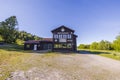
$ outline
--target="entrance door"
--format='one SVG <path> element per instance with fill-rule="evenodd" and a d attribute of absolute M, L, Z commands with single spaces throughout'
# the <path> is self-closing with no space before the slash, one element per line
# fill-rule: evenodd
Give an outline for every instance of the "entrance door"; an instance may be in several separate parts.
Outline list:
<path fill-rule="evenodd" d="M 38 45 L 34 44 L 34 50 L 37 50 L 37 46 Z"/>

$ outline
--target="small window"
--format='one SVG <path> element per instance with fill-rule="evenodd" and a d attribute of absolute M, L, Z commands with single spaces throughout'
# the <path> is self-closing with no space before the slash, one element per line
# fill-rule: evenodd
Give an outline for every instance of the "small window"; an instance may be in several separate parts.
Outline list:
<path fill-rule="evenodd" d="M 71 39 L 71 35 L 69 35 L 70 40 Z"/>
<path fill-rule="evenodd" d="M 59 48 L 59 44 L 55 44 L 54 47 L 55 48 Z"/>
<path fill-rule="evenodd" d="M 63 37 L 65 39 L 68 37 L 64 34 Z"/>
<path fill-rule="evenodd" d="M 30 45 L 27 44 L 26 47 L 29 48 L 30 48 Z"/>
<path fill-rule="evenodd" d="M 66 44 L 62 44 L 62 48 L 67 48 Z"/>
<path fill-rule="evenodd" d="M 56 38 L 58 38 L 58 35 L 56 35 Z"/>
<path fill-rule="evenodd" d="M 59 39 L 63 38 L 62 37 L 61 33 L 59 36 Z"/>
<path fill-rule="evenodd" d="M 72 47 L 71 43 L 68 43 L 67 46 L 67 48 L 72 48 Z"/>
<path fill-rule="evenodd" d="M 71 34 L 68 34 L 68 39 L 71 39 Z"/>

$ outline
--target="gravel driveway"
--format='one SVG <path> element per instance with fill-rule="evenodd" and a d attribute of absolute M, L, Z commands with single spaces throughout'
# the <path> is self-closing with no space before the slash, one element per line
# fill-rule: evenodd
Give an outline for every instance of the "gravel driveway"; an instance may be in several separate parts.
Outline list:
<path fill-rule="evenodd" d="M 58 56 L 56 52 L 55 56 L 47 56 L 36 54 L 30 59 L 29 58 L 27 63 L 30 63 L 34 65 L 35 66 L 26 71 L 19 71 L 12 72 L 10 78 L 6 79 L 9 80 L 120 80 L 120 61 L 115 60 L 111 59 L 96 55 L 90 54 L 58 54 Z"/>

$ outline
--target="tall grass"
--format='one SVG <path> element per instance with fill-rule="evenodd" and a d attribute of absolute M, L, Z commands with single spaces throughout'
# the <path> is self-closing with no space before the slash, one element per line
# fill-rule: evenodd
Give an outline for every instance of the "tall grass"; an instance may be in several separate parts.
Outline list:
<path fill-rule="evenodd" d="M 27 52 L 23 51 L 22 47 L 18 45 L 14 45 L 10 44 L 9 46 L 8 44 L 6 45 L 0 46 L 0 80 L 5 80 L 10 74 L 10 72 L 15 71 L 17 69 L 23 69 L 21 70 L 25 69 L 24 70 L 28 68 L 29 66 L 29 65 L 24 63 L 25 59 L 29 58 L 31 55 L 32 54 L 24 54 Z"/>

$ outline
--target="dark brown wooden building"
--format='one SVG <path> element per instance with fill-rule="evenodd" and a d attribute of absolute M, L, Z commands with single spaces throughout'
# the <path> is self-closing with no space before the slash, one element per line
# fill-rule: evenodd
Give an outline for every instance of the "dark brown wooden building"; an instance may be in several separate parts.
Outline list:
<path fill-rule="evenodd" d="M 51 31 L 53 34 L 53 51 L 63 51 L 61 50 L 66 51 L 76 51 L 77 50 L 76 47 L 77 49 L 76 38 L 77 37 L 74 33 L 74 30 L 73 30 L 69 28 L 64 26 L 61 26 Z"/>
<path fill-rule="evenodd" d="M 41 40 L 36 41 L 34 40 L 30 40 L 25 42 L 24 45 L 24 49 L 27 50 L 45 50 L 60 51 L 70 51 L 75 52 L 77 50 L 77 46 L 76 41 L 77 35 L 74 34 L 75 31 L 65 26 L 61 26 L 51 31 L 53 35 L 53 38 L 44 38 Z"/>
<path fill-rule="evenodd" d="M 33 40 L 25 41 L 24 46 L 24 50 L 52 50 L 53 43 L 53 39 L 51 38 L 44 38 L 40 40 L 35 41 L 37 40 Z"/>

